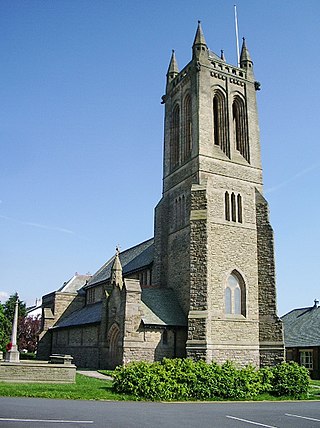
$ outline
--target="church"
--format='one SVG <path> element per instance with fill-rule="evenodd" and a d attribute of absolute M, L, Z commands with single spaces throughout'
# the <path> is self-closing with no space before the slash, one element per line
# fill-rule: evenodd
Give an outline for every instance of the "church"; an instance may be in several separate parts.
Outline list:
<path fill-rule="evenodd" d="M 284 361 L 284 352 L 282 324 L 277 315 L 273 231 L 269 221 L 268 203 L 263 196 L 263 186 L 256 94 L 261 85 L 255 80 L 253 64 L 244 39 L 238 66 L 227 64 L 222 51 L 220 56 L 209 50 L 199 21 L 192 47 L 192 60 L 180 71 L 173 50 L 168 70 L 165 95 L 161 98 L 165 108 L 164 131 L 163 186 L 162 197 L 155 209 L 154 226 L 154 237 L 133 247 L 115 254 L 93 275 L 76 275 L 59 289 L 42 297 L 43 322 L 38 351 L 38 359 L 47 359 L 52 353 L 71 354 L 78 367 L 108 368 L 138 360 L 153 361 L 168 357 L 185 357 L 221 363 L 230 360 L 241 366 L 249 364 L 259 367 L 275 364 Z"/>

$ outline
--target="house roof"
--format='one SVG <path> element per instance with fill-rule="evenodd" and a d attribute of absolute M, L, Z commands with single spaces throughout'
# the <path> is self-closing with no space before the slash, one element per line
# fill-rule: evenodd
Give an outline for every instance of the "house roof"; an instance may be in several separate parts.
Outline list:
<path fill-rule="evenodd" d="M 284 327 L 284 337 L 285 347 L 305 347 L 320 346 L 320 307 L 316 305 L 310 307 L 295 309 L 281 317 Z"/>
<path fill-rule="evenodd" d="M 69 315 L 63 318 L 55 324 L 53 328 L 63 328 L 89 324 L 92 324 L 101 322 L 102 308 L 102 301 L 97 303 L 88 305 L 80 309 L 75 311 Z"/>
<path fill-rule="evenodd" d="M 187 320 L 178 302 L 173 290 L 161 288 L 146 288 L 142 290 L 141 298 L 142 320 L 145 325 L 179 326 L 187 326 Z"/>
<path fill-rule="evenodd" d="M 122 266 L 122 270 L 124 275 L 134 271 L 139 270 L 150 265 L 153 261 L 153 249 L 154 239 L 152 238 L 139 244 L 124 251 L 119 254 L 120 260 Z M 111 269 L 115 256 L 114 256 L 106 262 L 92 277 L 88 282 L 87 286 L 89 287 L 94 285 L 105 281 L 110 279 L 111 274 Z"/>

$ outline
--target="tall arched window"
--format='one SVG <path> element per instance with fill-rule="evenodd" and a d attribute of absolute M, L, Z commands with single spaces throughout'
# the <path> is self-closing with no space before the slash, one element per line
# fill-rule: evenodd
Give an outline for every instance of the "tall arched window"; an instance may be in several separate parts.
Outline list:
<path fill-rule="evenodd" d="M 228 140 L 227 125 L 226 111 L 225 102 L 225 97 L 220 91 L 216 91 L 213 98 L 213 132 L 214 144 L 220 147 L 223 152 L 230 158 L 230 149 Z"/>
<path fill-rule="evenodd" d="M 232 221 L 236 222 L 236 202 L 235 195 L 232 191 L 231 196 L 231 217 Z"/>
<path fill-rule="evenodd" d="M 230 206 L 229 193 L 227 192 L 225 192 L 225 219 L 229 221 L 230 219 Z"/>
<path fill-rule="evenodd" d="M 173 110 L 171 121 L 170 138 L 170 161 L 171 169 L 175 168 L 179 164 L 180 144 L 180 109 L 179 105 L 176 105 Z"/>
<path fill-rule="evenodd" d="M 229 276 L 227 282 L 225 290 L 225 313 L 232 315 L 241 315 L 246 316 L 246 298 L 245 285 L 243 280 L 241 276 L 237 271 L 233 271 Z"/>
<path fill-rule="evenodd" d="M 184 139 L 183 156 L 183 160 L 185 160 L 189 158 L 191 154 L 192 146 L 192 117 L 191 102 L 191 98 L 189 94 L 185 97 L 184 104 Z"/>
<path fill-rule="evenodd" d="M 248 133 L 246 115 L 246 111 L 245 107 L 244 102 L 239 96 L 235 96 L 232 107 L 233 123 L 233 131 L 235 147 L 246 160 L 250 163 L 250 158 L 248 138 Z"/>
<path fill-rule="evenodd" d="M 238 222 L 241 223 L 242 223 L 242 198 L 240 194 L 238 194 L 237 197 L 237 206 Z"/>

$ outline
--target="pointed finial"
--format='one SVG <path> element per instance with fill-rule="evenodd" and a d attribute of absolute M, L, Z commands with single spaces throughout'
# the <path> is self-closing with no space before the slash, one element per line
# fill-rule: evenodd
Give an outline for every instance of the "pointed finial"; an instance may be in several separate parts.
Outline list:
<path fill-rule="evenodd" d="M 221 50 L 221 59 L 225 62 L 226 61 L 224 53 L 224 50 Z"/>
<path fill-rule="evenodd" d="M 253 63 L 252 61 L 247 47 L 245 38 L 243 36 L 243 41 L 242 46 L 240 58 L 240 66 L 243 67 L 241 66 L 247 67 L 248 63 L 251 63 L 251 67 Z"/>
<path fill-rule="evenodd" d="M 121 290 L 123 285 L 122 272 L 122 267 L 119 255 L 120 255 L 119 249 L 118 245 L 116 248 L 116 252 L 113 263 L 111 269 L 111 284 L 115 286 L 118 286 Z"/>
<path fill-rule="evenodd" d="M 201 25 L 201 21 L 199 20 L 198 20 L 198 25 L 194 41 L 193 46 L 198 45 L 202 45 L 207 46 L 206 43 L 203 32 Z"/>
<path fill-rule="evenodd" d="M 167 73 L 167 81 L 172 80 L 179 72 L 179 70 L 174 50 L 172 50 L 171 58 L 170 61 Z"/>

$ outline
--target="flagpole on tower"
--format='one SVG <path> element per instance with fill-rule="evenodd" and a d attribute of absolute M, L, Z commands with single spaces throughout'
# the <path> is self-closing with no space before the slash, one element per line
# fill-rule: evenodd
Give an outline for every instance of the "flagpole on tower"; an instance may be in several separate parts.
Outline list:
<path fill-rule="evenodd" d="M 236 39 L 237 57 L 237 64 L 239 68 L 240 66 L 240 59 L 239 42 L 238 29 L 238 25 L 237 10 L 236 5 L 234 5 L 234 9 L 235 27 Z"/>

